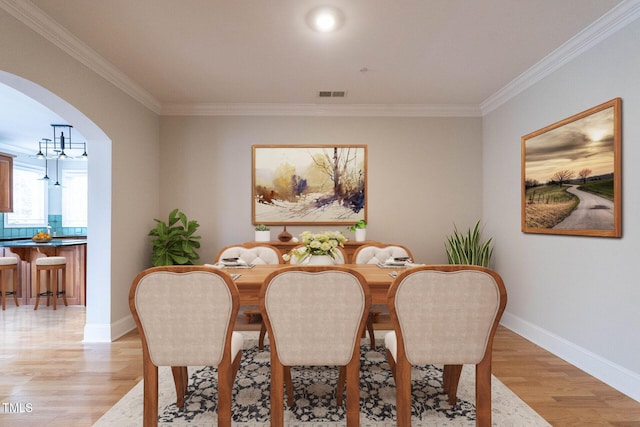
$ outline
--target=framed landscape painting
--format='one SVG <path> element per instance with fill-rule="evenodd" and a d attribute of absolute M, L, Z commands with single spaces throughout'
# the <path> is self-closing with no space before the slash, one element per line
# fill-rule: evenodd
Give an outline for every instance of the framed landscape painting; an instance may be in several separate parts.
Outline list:
<path fill-rule="evenodd" d="M 591 236 L 621 237 L 621 98 L 609 101 L 522 137 L 522 231 L 526 233 L 538 233 Z"/>
<path fill-rule="evenodd" d="M 367 147 L 363 145 L 254 145 L 252 163 L 252 219 L 254 224 L 277 225 L 343 225 L 356 223 L 360 219 L 367 220 Z"/>

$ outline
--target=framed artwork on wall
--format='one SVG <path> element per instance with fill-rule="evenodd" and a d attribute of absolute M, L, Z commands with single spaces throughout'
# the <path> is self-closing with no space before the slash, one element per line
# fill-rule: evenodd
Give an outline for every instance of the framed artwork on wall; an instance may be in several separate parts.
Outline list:
<path fill-rule="evenodd" d="M 621 98 L 616 98 L 522 137 L 522 216 L 521 220 L 523 233 L 533 233 L 613 237 L 621 237 Z"/>
<path fill-rule="evenodd" d="M 252 220 L 254 224 L 277 225 L 342 225 L 355 223 L 361 219 L 367 220 L 367 145 L 253 145 L 252 150 Z"/>

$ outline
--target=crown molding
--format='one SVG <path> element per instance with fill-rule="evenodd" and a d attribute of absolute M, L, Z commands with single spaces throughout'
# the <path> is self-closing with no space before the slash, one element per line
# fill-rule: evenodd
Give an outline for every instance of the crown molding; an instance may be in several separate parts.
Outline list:
<path fill-rule="evenodd" d="M 230 103 L 228 104 L 173 104 L 163 106 L 161 115 L 166 116 L 303 116 L 323 116 L 327 117 L 334 116 L 357 117 L 481 117 L 481 110 L 478 106 L 464 105 L 379 104 L 295 104 L 243 103 Z"/>
<path fill-rule="evenodd" d="M 533 66 L 513 80 L 507 85 L 496 92 L 479 105 L 483 116 L 494 110 L 544 78 L 551 74 L 575 58 L 593 47 L 630 23 L 640 17 L 640 0 L 624 0 L 604 15 L 559 47 Z"/>
<path fill-rule="evenodd" d="M 0 0 L 0 7 L 15 18 L 68 54 L 157 114 L 161 112 L 161 104 L 151 94 L 75 36 L 46 14 L 31 2 L 26 0 Z"/>

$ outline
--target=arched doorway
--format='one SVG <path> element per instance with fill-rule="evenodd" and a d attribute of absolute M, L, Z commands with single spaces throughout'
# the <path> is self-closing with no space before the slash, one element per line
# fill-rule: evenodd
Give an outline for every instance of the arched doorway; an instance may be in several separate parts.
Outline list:
<path fill-rule="evenodd" d="M 86 322 L 84 332 L 84 342 L 111 342 L 111 165 L 112 142 L 98 126 L 74 106 L 39 85 L 18 76 L 0 70 L 0 82 L 20 92 L 49 109 L 72 125 L 84 136 L 91 150 L 88 168 L 88 205 L 87 296 Z"/>

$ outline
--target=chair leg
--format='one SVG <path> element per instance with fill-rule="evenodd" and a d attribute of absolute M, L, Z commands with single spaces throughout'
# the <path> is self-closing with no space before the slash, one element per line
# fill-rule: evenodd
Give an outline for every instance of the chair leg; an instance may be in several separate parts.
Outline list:
<path fill-rule="evenodd" d="M 17 296 L 18 290 L 18 277 L 18 272 L 17 268 L 14 270 L 12 270 L 13 278 L 13 295 L 15 306 L 18 307 L 19 305 Z"/>
<path fill-rule="evenodd" d="M 397 426 L 411 426 L 411 366 L 407 360 L 398 360 L 396 363 L 396 395 Z"/>
<path fill-rule="evenodd" d="M 491 388 L 491 358 L 485 356 L 485 360 L 484 360 L 476 366 L 476 427 L 490 427 L 492 424 L 492 411 Z"/>
<path fill-rule="evenodd" d="M 68 304 L 66 296 L 66 266 L 61 269 L 62 273 L 61 272 L 62 277 L 61 290 L 63 298 L 64 305 L 68 307 Z"/>
<path fill-rule="evenodd" d="M 186 366 L 172 366 L 171 368 L 174 380 L 174 383 L 176 391 L 176 406 L 183 409 L 185 402 L 185 397 L 187 393 L 188 383 L 188 372 Z"/>
<path fill-rule="evenodd" d="M 266 327 L 264 321 L 262 321 L 261 324 L 261 326 L 259 334 L 259 341 L 258 345 L 260 350 L 262 350 L 264 347 L 264 341 L 266 333 Z"/>
<path fill-rule="evenodd" d="M 343 398 L 346 379 L 346 366 L 340 366 L 338 381 L 336 389 L 336 402 L 337 406 L 343 406 Z"/>
<path fill-rule="evenodd" d="M 270 396 L 270 403 L 271 427 L 283 427 L 284 419 L 284 395 L 283 391 L 284 385 L 284 368 L 272 350 L 271 357 L 271 373 Z"/>
<path fill-rule="evenodd" d="M 287 402 L 288 406 L 292 408 L 294 406 L 295 402 L 293 391 L 291 373 L 291 366 L 283 366 L 283 373 L 285 390 L 287 397 Z"/>
<path fill-rule="evenodd" d="M 37 268 L 36 270 L 36 299 L 34 307 L 34 310 L 37 310 L 38 306 L 39 306 L 41 289 L 41 273 Z"/>
<path fill-rule="evenodd" d="M 53 310 L 57 310 L 57 303 L 58 281 L 58 271 L 56 270 L 51 270 L 49 271 L 50 279 L 48 282 L 47 287 L 51 286 L 51 295 L 53 299 Z M 49 299 L 49 295 L 48 293 L 48 297 Z"/>
<path fill-rule="evenodd" d="M 0 295 L 2 307 L 3 312 L 6 308 L 6 271 L 0 271 Z"/>
<path fill-rule="evenodd" d="M 373 351 L 376 347 L 375 342 L 375 338 L 373 324 L 374 314 L 371 312 L 369 312 L 366 323 L 366 327 L 369 334 L 370 340 L 370 346 Z"/>
<path fill-rule="evenodd" d="M 359 386 L 360 366 L 360 361 L 359 356 L 355 356 L 353 360 L 346 366 L 347 386 L 346 404 L 347 420 L 347 427 L 359 426 L 360 410 L 360 390 Z"/>
<path fill-rule="evenodd" d="M 144 379 L 143 385 L 144 389 L 144 404 L 143 421 L 144 427 L 156 427 L 158 418 L 158 367 L 151 362 L 148 356 L 143 356 L 145 360 L 144 361 L 143 371 Z"/>
<path fill-rule="evenodd" d="M 445 365 L 443 371 L 443 385 L 445 393 L 447 394 L 449 399 L 448 401 L 450 405 L 454 406 L 457 401 L 457 390 L 462 369 L 462 365 Z"/>
<path fill-rule="evenodd" d="M 218 427 L 231 427 L 232 390 L 233 384 L 233 367 L 230 361 L 218 366 L 218 409 L 217 413 L 218 419 Z"/>

